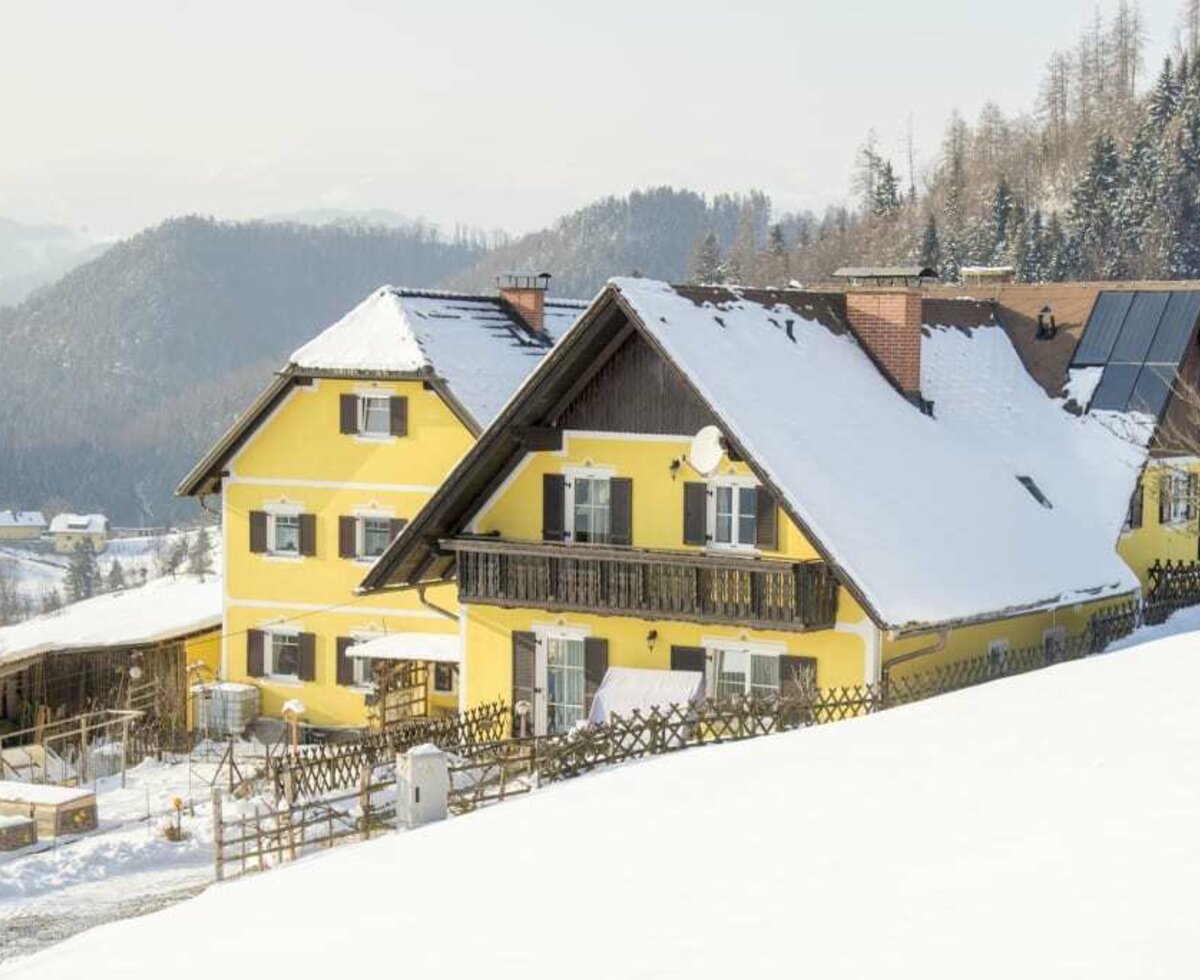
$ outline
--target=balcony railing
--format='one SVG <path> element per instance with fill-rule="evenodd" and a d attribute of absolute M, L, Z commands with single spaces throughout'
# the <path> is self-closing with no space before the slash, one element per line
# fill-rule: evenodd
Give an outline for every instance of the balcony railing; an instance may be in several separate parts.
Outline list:
<path fill-rule="evenodd" d="M 808 630 L 832 627 L 836 619 L 838 583 L 829 567 L 822 561 L 792 562 L 622 548 L 519 543 L 492 538 L 458 538 L 442 542 L 442 547 L 456 552 L 459 595 L 462 602 L 706 622 L 788 630 Z"/>

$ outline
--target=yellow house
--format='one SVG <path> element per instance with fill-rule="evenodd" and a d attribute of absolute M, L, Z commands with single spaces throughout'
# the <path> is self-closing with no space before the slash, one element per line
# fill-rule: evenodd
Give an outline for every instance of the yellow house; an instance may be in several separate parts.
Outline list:
<path fill-rule="evenodd" d="M 672 286 L 639 278 L 611 282 L 364 578 L 363 591 L 389 603 L 456 579 L 466 656 L 461 680 L 466 707 L 498 699 L 522 707 L 513 724 L 538 733 L 563 731 L 590 715 L 594 696 L 611 667 L 699 673 L 710 695 L 768 693 L 806 682 L 824 687 L 857 684 L 955 659 L 1055 643 L 1081 632 L 1099 605 L 1135 593 L 1139 583 L 1112 546 L 1144 452 L 1093 419 L 1067 413 L 1032 380 L 987 303 L 925 300 L 911 288 L 862 289 L 841 293 Z M 661 674 L 644 674 L 646 704 L 652 703 Z"/>
<path fill-rule="evenodd" d="M 263 714 L 276 719 L 284 702 L 298 698 L 306 707 L 304 722 L 319 726 L 358 726 L 385 714 L 448 711 L 458 708 L 458 616 L 453 587 L 440 586 L 395 596 L 356 596 L 355 589 L 369 565 L 423 505 L 488 422 L 580 313 L 584 305 L 545 298 L 545 278 L 512 279 L 493 297 L 383 288 L 293 354 L 288 364 L 180 485 L 179 494 L 201 497 L 220 493 L 223 541 L 224 607 L 220 679 L 256 683 L 261 689 Z"/>
<path fill-rule="evenodd" d="M 102 552 L 107 547 L 108 529 L 108 520 L 104 515 L 98 514 L 81 515 L 69 513 L 62 513 L 55 516 L 50 523 L 49 532 L 52 538 L 55 551 L 61 554 L 71 554 L 86 541 L 90 542 L 97 553 Z"/>
<path fill-rule="evenodd" d="M 43 513 L 35 511 L 0 510 L 0 541 L 11 541 L 36 540 L 46 531 L 47 526 Z"/>

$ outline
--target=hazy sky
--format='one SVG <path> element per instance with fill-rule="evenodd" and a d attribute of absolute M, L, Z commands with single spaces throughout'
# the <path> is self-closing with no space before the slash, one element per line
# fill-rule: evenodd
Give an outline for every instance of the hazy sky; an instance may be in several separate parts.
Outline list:
<path fill-rule="evenodd" d="M 706 191 L 764 189 L 782 208 L 817 207 L 848 196 L 848 170 L 868 127 L 897 159 L 910 113 L 919 149 L 928 161 L 953 106 L 971 118 L 989 97 L 1009 111 L 1031 107 L 1046 59 L 1055 48 L 1073 44 L 1095 7 L 1091 0 L 781 0 L 649 0 L 592 2 L 346 0 L 340 3 L 131 0 L 0 0 L 0 215 L 26 221 L 56 221 L 108 234 L 124 234 L 173 214 L 197 212 L 240 218 L 311 207 L 386 208 L 440 222 L 529 231 L 601 195 L 664 182 Z M 1174 36 L 1181 0 L 1142 0 L 1152 71 Z"/>

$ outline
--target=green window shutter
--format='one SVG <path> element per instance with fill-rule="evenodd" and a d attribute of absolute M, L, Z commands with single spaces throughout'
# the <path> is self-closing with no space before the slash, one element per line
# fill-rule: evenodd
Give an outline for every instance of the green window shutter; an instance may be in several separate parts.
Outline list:
<path fill-rule="evenodd" d="M 707 485 L 701 482 L 686 482 L 684 488 L 683 544 L 703 546 L 707 543 Z"/>
<path fill-rule="evenodd" d="M 536 635 L 532 632 L 521 631 L 512 633 L 512 705 L 514 710 L 512 724 L 512 736 L 533 735 L 533 709 L 535 702 L 536 676 Z M 515 711 L 516 705 L 524 700 L 530 707 L 530 712 L 526 717 L 526 727 L 523 734 L 520 725 L 520 720 Z"/>
<path fill-rule="evenodd" d="M 299 652 L 299 668 L 298 675 L 301 681 L 316 681 L 316 663 L 315 646 L 316 636 L 312 633 L 300 633 L 298 638 Z"/>
<path fill-rule="evenodd" d="M 337 684 L 344 686 L 354 684 L 353 666 L 351 658 L 347 656 L 347 650 L 355 643 L 351 637 L 336 637 L 336 676 Z"/>
<path fill-rule="evenodd" d="M 765 488 L 760 486 L 756 490 L 756 546 L 761 549 L 772 551 L 778 550 L 778 507 L 771 493 Z"/>
<path fill-rule="evenodd" d="M 342 394 L 339 398 L 339 428 L 341 434 L 357 434 L 359 430 L 358 423 L 358 397 L 352 394 Z"/>
<path fill-rule="evenodd" d="M 408 432 L 408 424 L 407 397 L 401 396 L 394 396 L 389 399 L 390 419 L 390 431 L 393 436 L 406 436 Z"/>
<path fill-rule="evenodd" d="M 338 516 L 338 552 L 340 558 L 355 558 L 357 554 L 357 519 L 352 516 Z"/>
<path fill-rule="evenodd" d="M 299 532 L 300 554 L 309 557 L 315 556 L 317 552 L 316 535 L 316 516 L 312 514 L 301 514 Z"/>
<path fill-rule="evenodd" d="M 543 479 L 543 541 L 563 541 L 565 537 L 565 480 L 562 474 L 544 474 Z"/>
<path fill-rule="evenodd" d="M 815 691 L 817 678 L 817 658 L 783 655 L 779 659 L 781 695 L 785 697 L 800 697 Z"/>
<path fill-rule="evenodd" d="M 251 677 L 264 677 L 264 631 L 250 628 L 247 632 L 247 657 L 246 674 Z"/>
<path fill-rule="evenodd" d="M 267 553 L 267 513 L 260 511 L 251 511 L 249 515 L 249 549 L 251 553 L 258 554 Z"/>
<path fill-rule="evenodd" d="M 632 546 L 632 479 L 623 477 L 610 478 L 610 538 L 612 544 Z"/>
<path fill-rule="evenodd" d="M 683 671 L 704 673 L 706 669 L 706 650 L 702 647 L 672 646 L 671 651 L 670 669 L 674 671 Z"/>
<path fill-rule="evenodd" d="M 608 669 L 608 642 L 605 638 L 585 638 L 585 691 L 584 714 L 585 720 L 589 718 L 592 704 L 596 693 Z"/>

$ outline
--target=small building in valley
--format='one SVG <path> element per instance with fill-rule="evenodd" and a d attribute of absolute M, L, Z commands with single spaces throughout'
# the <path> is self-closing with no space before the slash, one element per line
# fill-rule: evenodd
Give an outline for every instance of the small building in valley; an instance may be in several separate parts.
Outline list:
<path fill-rule="evenodd" d="M 60 513 L 52 519 L 49 528 L 55 551 L 61 554 L 72 554 L 83 541 L 89 541 L 97 553 L 106 549 L 108 534 L 108 520 L 103 514 L 86 514 Z"/>
<path fill-rule="evenodd" d="M 43 514 L 39 511 L 0 510 L 0 542 L 9 541 L 36 540 L 47 530 L 47 524 Z"/>

